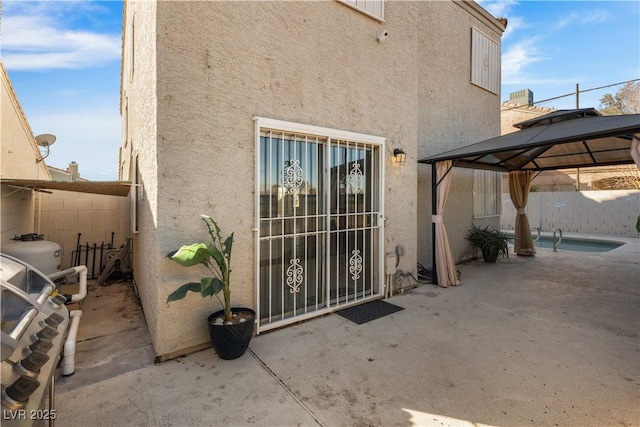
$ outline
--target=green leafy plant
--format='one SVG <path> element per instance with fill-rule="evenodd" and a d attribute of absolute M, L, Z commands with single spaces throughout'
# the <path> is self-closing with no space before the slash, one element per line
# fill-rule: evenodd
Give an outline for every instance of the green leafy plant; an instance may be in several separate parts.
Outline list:
<path fill-rule="evenodd" d="M 469 241 L 473 247 L 475 247 L 481 250 L 485 261 L 490 262 L 494 262 L 499 256 L 503 258 L 508 258 L 509 250 L 508 244 L 512 239 L 510 236 L 500 231 L 493 229 L 488 226 L 480 228 L 473 224 L 471 229 L 469 230 L 465 239 Z"/>
<path fill-rule="evenodd" d="M 538 185 L 531 185 L 530 190 L 530 192 L 541 192 L 542 190 L 540 186 Z"/>
<path fill-rule="evenodd" d="M 205 222 L 211 239 L 210 244 L 196 243 L 189 245 L 184 245 L 166 256 L 182 266 L 187 267 L 202 265 L 207 269 L 210 274 L 201 278 L 199 283 L 195 282 L 185 283 L 168 296 L 167 302 L 183 299 L 189 291 L 200 293 L 202 297 L 209 297 L 216 296 L 224 308 L 225 321 L 232 321 L 230 294 L 230 268 L 233 234 L 223 239 L 220 228 L 210 216 L 201 215 L 201 219 Z M 224 301 L 219 297 L 222 290 Z"/>

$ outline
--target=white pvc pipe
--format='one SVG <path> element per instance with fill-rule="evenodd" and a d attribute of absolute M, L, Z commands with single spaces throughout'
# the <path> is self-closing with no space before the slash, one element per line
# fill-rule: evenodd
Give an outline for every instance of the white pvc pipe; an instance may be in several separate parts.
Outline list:
<path fill-rule="evenodd" d="M 74 268 L 79 275 L 79 293 L 72 295 L 71 302 L 75 302 L 83 300 L 87 294 L 87 267 L 83 265 L 75 267 Z"/>
<path fill-rule="evenodd" d="M 67 338 L 64 345 L 63 368 L 63 376 L 67 376 L 72 375 L 75 371 L 75 352 L 76 340 L 80 319 L 82 315 L 82 311 L 78 310 L 72 310 L 70 313 L 71 322 Z"/>
<path fill-rule="evenodd" d="M 47 275 L 50 280 L 55 280 L 62 277 L 73 274 L 79 274 L 79 292 L 71 296 L 70 302 L 75 302 L 83 300 L 87 294 L 87 267 L 83 265 L 74 267 Z"/>

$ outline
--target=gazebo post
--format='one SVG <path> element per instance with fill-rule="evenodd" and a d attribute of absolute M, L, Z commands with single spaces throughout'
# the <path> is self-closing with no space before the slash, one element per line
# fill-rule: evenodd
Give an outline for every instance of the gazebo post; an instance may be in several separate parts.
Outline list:
<path fill-rule="evenodd" d="M 432 180 L 431 184 L 432 202 L 432 215 L 437 215 L 437 175 L 436 162 L 431 163 L 432 169 Z M 435 222 L 432 221 L 432 279 L 434 284 L 438 284 L 436 261 L 436 227 Z"/>

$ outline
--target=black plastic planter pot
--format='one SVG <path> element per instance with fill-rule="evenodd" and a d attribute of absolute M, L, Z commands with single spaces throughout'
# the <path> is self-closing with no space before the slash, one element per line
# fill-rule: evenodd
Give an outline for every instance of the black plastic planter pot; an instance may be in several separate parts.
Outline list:
<path fill-rule="evenodd" d="M 220 358 L 228 360 L 239 358 L 246 352 L 253 335 L 255 316 L 255 311 L 247 308 L 233 308 L 232 313 L 245 314 L 249 315 L 245 322 L 227 325 L 223 324 L 214 324 L 215 319 L 223 315 L 224 310 L 219 311 L 214 313 L 208 317 L 208 325 L 209 335 L 214 349 Z"/>
<path fill-rule="evenodd" d="M 484 261 L 487 263 L 496 263 L 498 257 L 498 253 L 497 252 L 493 253 L 486 251 L 482 251 Z"/>

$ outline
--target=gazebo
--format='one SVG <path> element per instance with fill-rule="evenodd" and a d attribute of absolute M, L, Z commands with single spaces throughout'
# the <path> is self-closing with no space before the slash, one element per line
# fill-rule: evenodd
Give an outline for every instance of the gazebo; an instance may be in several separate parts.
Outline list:
<path fill-rule="evenodd" d="M 443 287 L 459 284 L 443 220 L 444 211 L 453 167 L 491 170 L 509 173 L 509 191 L 517 213 L 516 218 L 514 251 L 520 255 L 531 256 L 535 254 L 528 220 L 525 212 L 531 181 L 541 171 L 585 167 L 636 164 L 640 170 L 640 114 L 603 116 L 591 107 L 586 109 L 561 110 L 516 124 L 519 131 L 479 142 L 471 145 L 419 160 L 419 163 L 432 164 L 432 212 L 433 274 L 434 282 Z"/>

